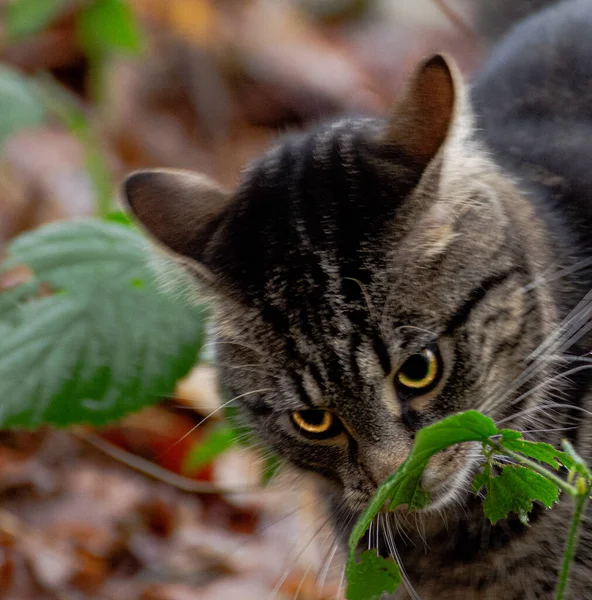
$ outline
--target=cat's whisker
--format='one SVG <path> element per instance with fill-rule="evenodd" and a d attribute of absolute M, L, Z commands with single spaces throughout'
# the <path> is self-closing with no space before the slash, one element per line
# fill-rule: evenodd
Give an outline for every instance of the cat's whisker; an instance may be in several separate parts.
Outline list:
<path fill-rule="evenodd" d="M 592 265 L 592 257 L 587 257 L 567 267 L 558 267 L 557 270 L 549 275 L 543 275 L 537 278 L 527 285 L 520 289 L 521 291 L 526 292 L 533 290 L 541 285 L 546 284 L 586 268 Z M 553 265 L 548 271 L 549 271 L 555 268 Z"/>
<path fill-rule="evenodd" d="M 319 573 L 317 579 L 316 584 L 319 590 L 322 592 L 332 563 L 334 559 L 339 548 L 339 542 L 335 541 L 332 545 L 329 553 L 327 558 L 324 563 L 322 568 Z"/>
<path fill-rule="evenodd" d="M 220 340 L 214 340 L 210 342 L 206 342 L 203 347 L 205 348 L 210 347 L 215 347 L 221 345 L 234 345 L 250 351 L 261 356 L 266 357 L 265 353 L 259 348 L 250 344 L 245 344 L 247 343 L 236 341 L 224 340 L 218 339 Z"/>
<path fill-rule="evenodd" d="M 519 412 L 504 418 L 495 422 L 497 427 L 513 419 L 539 411 L 548 409 L 563 408 L 569 410 L 574 410 L 582 412 L 592 417 L 592 412 L 581 407 L 569 404 L 557 403 L 548 403 L 537 406 L 529 407 Z"/>
<path fill-rule="evenodd" d="M 207 364 L 209 364 L 217 368 L 236 369 L 240 369 L 270 377 L 277 380 L 280 379 L 280 376 L 264 369 L 260 368 L 260 365 L 256 363 L 250 363 L 239 365 L 235 365 L 228 363 L 212 362 Z"/>
<path fill-rule="evenodd" d="M 290 565 L 285 570 L 283 574 L 270 594 L 267 600 L 275 600 L 278 594 L 290 573 L 293 565 L 296 564 L 304 553 L 310 546 L 317 536 L 327 524 L 331 518 L 330 516 L 325 518 L 321 524 L 308 541 L 298 552 L 296 556 L 292 557 L 293 551 L 290 554 L 288 558 Z M 296 544 L 293 548 L 293 550 L 296 548 Z"/>
<path fill-rule="evenodd" d="M 411 528 L 409 521 L 409 513 L 399 513 L 397 519 L 396 517 L 395 522 L 398 526 L 398 531 L 401 536 L 407 539 L 409 543 L 411 543 L 415 548 L 416 544 L 415 541 L 410 535 L 407 529 Z M 401 523 L 401 519 L 405 521 L 405 523 Z"/>
<path fill-rule="evenodd" d="M 302 511 L 307 509 L 317 503 L 314 500 L 306 504 L 297 506 L 296 508 L 285 514 L 281 517 L 275 520 L 258 530 L 259 535 L 267 532 L 275 526 L 278 525 L 287 519 L 297 514 Z M 232 557 L 243 548 L 250 543 L 250 539 L 245 539 L 242 543 L 238 544 L 236 548 L 230 553 L 230 557 Z"/>
<path fill-rule="evenodd" d="M 345 578 L 345 566 L 344 568 L 343 566 L 341 575 L 337 592 L 334 600 L 342 600 L 342 591 L 344 586 Z"/>
<path fill-rule="evenodd" d="M 302 589 L 302 587 L 312 567 L 312 564 L 307 567 L 307 568 L 301 577 L 299 584 L 292 598 L 292 600 L 297 600 L 299 596 Z"/>
<path fill-rule="evenodd" d="M 350 525 L 354 518 L 356 511 L 352 511 L 342 525 L 338 534 L 336 537 L 338 538 L 334 543 L 330 552 L 330 555 L 324 566 L 319 573 L 316 584 L 318 588 L 322 593 L 332 563 L 340 546 L 339 538 L 341 538 Z M 360 503 L 359 510 L 363 510 L 363 505 Z"/>
<path fill-rule="evenodd" d="M 411 582 L 404 566 L 397 548 L 394 536 L 390 527 L 388 519 L 386 519 L 384 528 L 385 534 L 385 540 L 390 553 L 396 561 L 400 569 L 404 585 L 412 600 L 421 600 L 421 598 L 411 583 Z M 396 524 L 396 517 L 394 521 Z"/>
<path fill-rule="evenodd" d="M 530 395 L 554 382 L 567 378 L 579 372 L 591 369 L 592 368 L 592 364 L 587 364 L 581 366 L 575 367 L 564 372 L 555 375 L 547 380 L 541 382 L 532 388 L 528 390 L 519 396 L 510 403 L 512 405 L 516 404 L 524 399 L 528 398 Z"/>
<path fill-rule="evenodd" d="M 548 353 L 550 348 L 557 344 L 565 345 L 564 340 L 572 338 L 577 332 L 588 320 L 592 314 L 592 289 L 582 299 L 570 312 L 553 332 L 531 354 L 527 359 L 532 360 L 543 354 Z M 555 350 L 561 352 L 561 349 Z"/>
<path fill-rule="evenodd" d="M 423 515 L 420 513 L 412 513 L 414 518 L 415 524 L 415 529 L 419 535 L 425 549 L 429 549 L 429 545 L 426 538 L 425 529 L 425 524 L 423 521 Z"/>
<path fill-rule="evenodd" d="M 418 326 L 412 325 L 401 325 L 397 327 L 396 326 L 395 331 L 399 331 L 403 329 L 410 329 L 424 333 L 429 334 L 432 338 L 436 339 L 438 338 L 438 334 L 432 331 Z"/>
<path fill-rule="evenodd" d="M 173 449 L 213 416 L 222 410 L 227 406 L 239 399 L 247 396 L 253 394 L 271 391 L 270 388 L 260 388 L 262 389 L 253 390 L 236 396 L 225 402 L 207 415 L 173 444 L 159 455 L 157 458 L 161 458 Z"/>
<path fill-rule="evenodd" d="M 548 336 L 530 356 L 535 359 L 508 387 L 506 391 L 495 399 L 489 396 L 477 409 L 487 414 L 505 401 L 509 395 L 529 381 L 546 362 L 549 356 L 561 355 L 586 334 L 592 323 L 586 324 L 592 315 L 592 291 L 585 296 L 556 329 L 553 333 Z M 562 336 L 568 336 L 567 343 Z"/>
<path fill-rule="evenodd" d="M 566 431 L 575 430 L 579 428 L 576 426 L 571 426 L 567 427 L 550 428 L 536 429 L 531 429 L 519 430 L 524 435 L 535 433 L 542 433 L 562 431 Z"/>

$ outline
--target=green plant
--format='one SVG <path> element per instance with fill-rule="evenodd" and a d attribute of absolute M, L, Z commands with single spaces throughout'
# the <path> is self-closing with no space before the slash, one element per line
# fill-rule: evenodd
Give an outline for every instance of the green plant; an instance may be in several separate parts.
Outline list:
<path fill-rule="evenodd" d="M 147 240 L 137 231 L 119 223 L 89 219 L 48 225 L 15 239 L 8 247 L 9 258 L 0 264 L 0 274 L 25 264 L 31 275 L 23 282 L 0 293 L 0 427 L 36 427 L 43 424 L 66 425 L 82 422 L 100 424 L 151 403 L 172 392 L 176 381 L 187 373 L 197 360 L 203 343 L 206 314 L 204 306 L 189 300 L 191 284 L 187 275 L 170 261 L 153 252 Z"/>
<path fill-rule="evenodd" d="M 81 143 L 86 157 L 87 169 L 96 198 L 97 212 L 100 216 L 106 216 L 112 209 L 112 179 L 101 150 L 100 140 L 93 126 L 92 112 L 101 112 L 105 92 L 105 74 L 106 66 L 115 54 L 138 54 L 144 46 L 142 32 L 126 0 L 91 0 L 81 4 L 74 13 L 74 24 L 77 40 L 86 57 L 88 65 L 87 79 L 90 98 L 95 104 L 85 105 L 45 73 L 32 78 L 26 77 L 7 67 L 0 66 L 0 148 L 9 135 L 21 129 L 38 125 L 49 115 L 59 119 Z M 67 6 L 66 0 L 12 0 L 4 10 L 4 24 L 8 40 L 17 40 L 29 37 L 47 28 Z"/>
<path fill-rule="evenodd" d="M 353 529 L 349 542 L 349 554 L 346 572 L 348 583 L 347 600 L 379 600 L 383 594 L 393 592 L 401 582 L 400 568 L 392 560 L 380 558 L 373 552 L 367 551 L 358 556 L 358 545 L 375 517 L 386 505 L 390 511 L 404 504 L 410 512 L 422 508 L 429 502 L 429 496 L 421 487 L 421 478 L 424 470 L 433 455 L 451 446 L 465 442 L 479 442 L 485 461 L 483 467 L 473 480 L 473 490 L 477 493 L 484 488 L 486 495 L 483 505 L 485 516 L 494 523 L 514 512 L 524 524 L 528 524 L 528 514 L 532 509 L 535 500 L 550 508 L 558 501 L 560 491 L 572 497 L 575 506 L 566 546 L 555 598 L 559 600 L 564 598 L 583 513 L 592 491 L 592 475 L 585 464 L 568 442 L 564 441 L 564 450 L 560 451 L 548 444 L 524 440 L 520 432 L 507 429 L 498 429 L 490 418 L 476 411 L 466 411 L 446 418 L 419 431 L 410 454 L 398 470 L 381 485 Z M 511 458 L 514 464 L 501 463 L 496 459 L 500 454 Z M 563 478 L 556 472 L 562 467 L 567 470 L 567 478 Z"/>
<path fill-rule="evenodd" d="M 8 67 L 0 65 L 0 150 L 11 135 L 22 129 L 36 126 L 42 123 L 46 117 L 46 110 L 36 95 L 34 85 L 26 78 L 22 76 L 16 71 Z"/>

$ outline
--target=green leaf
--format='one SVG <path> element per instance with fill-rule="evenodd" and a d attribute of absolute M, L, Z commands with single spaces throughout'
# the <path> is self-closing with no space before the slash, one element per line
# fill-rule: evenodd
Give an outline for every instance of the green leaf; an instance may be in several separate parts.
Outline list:
<path fill-rule="evenodd" d="M 151 403 L 172 392 L 176 381 L 187 373 L 198 358 L 204 332 L 205 308 L 189 301 L 190 287 L 188 276 L 168 259 L 156 253 L 148 242 L 137 231 L 118 224 L 92 220 L 82 220 L 48 225 L 19 237 L 8 246 L 9 258 L 0 265 L 0 270 L 7 270 L 18 264 L 27 264 L 34 273 L 33 279 L 22 286 L 0 292 L 0 427 L 35 427 L 47 423 L 62 426 L 78 423 L 102 424 Z M 39 291 L 45 288 L 49 293 L 40 297 Z"/>
<path fill-rule="evenodd" d="M 371 551 L 365 551 L 360 556 L 360 561 L 350 562 L 347 567 L 347 589 L 346 596 L 348 600 L 380 600 L 385 593 L 393 593 L 401 582 L 401 573 L 398 565 L 391 560 L 382 558 Z"/>
<path fill-rule="evenodd" d="M 573 463 L 570 457 L 563 452 L 558 450 L 549 444 L 541 442 L 534 442 L 521 439 L 508 439 L 503 441 L 503 447 L 509 450 L 520 453 L 539 462 L 545 463 L 558 470 L 562 465 L 567 466 Z"/>
<path fill-rule="evenodd" d="M 348 564 L 355 562 L 355 552 L 358 544 L 372 521 L 388 500 L 390 510 L 407 503 L 409 510 L 417 510 L 429 502 L 429 496 L 420 486 L 422 474 L 430 458 L 436 453 L 450 446 L 467 441 L 486 441 L 489 437 L 499 432 L 490 418 L 476 411 L 467 411 L 453 415 L 420 430 L 417 435 L 411 452 L 397 472 L 386 479 L 378 489 L 354 527 L 349 539 L 350 550 Z"/>
<path fill-rule="evenodd" d="M 504 441 L 508 440 L 521 439 L 523 434 L 519 431 L 514 430 L 510 429 L 503 429 L 499 430 L 499 434 L 501 434 L 503 442 Z"/>
<path fill-rule="evenodd" d="M 410 509 L 417 509 L 424 505 L 428 500 L 427 496 L 420 490 L 420 480 L 426 465 L 431 457 L 438 452 L 456 444 L 469 441 L 486 441 L 489 437 L 498 433 L 494 423 L 490 418 L 476 411 L 468 411 L 452 415 L 419 431 L 408 459 L 400 469 L 400 480 L 397 484 L 391 497 L 390 508 L 394 509 L 397 505 L 408 504 Z"/>
<path fill-rule="evenodd" d="M 34 127 L 42 123 L 45 118 L 45 111 L 38 98 L 35 89 L 31 83 L 17 72 L 5 66 L 0 66 L 0 149 L 10 135 L 22 129 Z"/>
<path fill-rule="evenodd" d="M 27 36 L 37 32 L 49 26 L 65 4 L 67 0 L 13 0 L 7 5 L 5 16 L 5 21 L 6 33 L 9 38 L 18 38 Z"/>
<path fill-rule="evenodd" d="M 79 13 L 76 24 L 78 36 L 81 44 L 88 54 L 94 56 L 113 51 L 137 53 L 141 48 L 142 42 L 140 29 L 129 6 L 122 0 L 94 0 L 90 5 Z"/>
<path fill-rule="evenodd" d="M 532 511 L 533 501 L 539 501 L 547 508 L 551 508 L 554 503 L 558 501 L 559 491 L 556 485 L 541 475 L 525 467 L 519 466 L 505 466 L 499 476 L 490 477 L 487 486 L 487 495 L 483 504 L 484 514 L 492 523 L 496 523 L 499 519 L 505 518 L 511 512 L 515 513 L 524 524 L 528 524 L 528 513 Z"/>
<path fill-rule="evenodd" d="M 136 228 L 135 222 L 130 218 L 128 214 L 122 211 L 110 211 L 105 217 L 106 220 L 133 228 Z"/>
<path fill-rule="evenodd" d="M 474 410 L 452 415 L 422 429 L 418 432 L 414 446 L 410 455 L 410 459 L 422 461 L 429 458 L 434 454 L 450 446 L 467 441 L 485 441 L 490 437 L 499 433 L 492 419 Z"/>
<path fill-rule="evenodd" d="M 488 463 L 486 463 L 482 471 L 476 475 L 473 479 L 472 484 L 472 489 L 476 495 L 482 488 L 488 484 L 491 476 L 491 465 Z"/>
<path fill-rule="evenodd" d="M 223 422 L 211 428 L 203 439 L 195 445 L 183 461 L 182 470 L 185 474 L 192 475 L 199 471 L 201 468 L 210 463 L 227 450 L 236 445 L 237 434 L 236 430 L 227 423 Z"/>

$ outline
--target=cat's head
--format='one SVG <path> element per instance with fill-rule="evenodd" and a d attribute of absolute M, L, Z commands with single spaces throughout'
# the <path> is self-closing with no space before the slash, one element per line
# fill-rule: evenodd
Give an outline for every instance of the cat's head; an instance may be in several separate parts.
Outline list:
<path fill-rule="evenodd" d="M 177 171 L 143 171 L 130 176 L 123 187 L 131 210 L 152 236 L 190 264 L 210 295 L 217 310 L 218 341 L 217 354 L 223 382 L 242 409 L 243 416 L 274 449 L 297 466 L 321 475 L 330 487 L 351 509 L 358 509 L 375 489 L 406 457 L 418 429 L 449 414 L 476 407 L 499 419 L 537 399 L 537 391 L 512 404 L 526 388 L 511 383 L 520 375 L 551 317 L 539 288 L 526 288 L 533 276 L 536 235 L 514 186 L 499 174 L 474 138 L 468 106 L 457 71 L 442 56 L 423 62 L 387 120 L 344 120 L 284 140 L 246 170 L 237 191 L 225 192 L 203 176 Z M 422 481 L 438 504 L 445 501 L 464 485 L 473 463 L 474 448 L 458 446 L 433 458 Z M 517 221 L 524 230 L 516 236 Z"/>

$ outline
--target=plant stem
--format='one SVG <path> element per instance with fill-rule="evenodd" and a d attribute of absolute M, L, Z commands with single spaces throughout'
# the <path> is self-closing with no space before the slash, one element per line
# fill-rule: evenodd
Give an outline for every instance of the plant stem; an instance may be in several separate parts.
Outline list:
<path fill-rule="evenodd" d="M 592 483 L 587 481 L 584 489 L 568 483 L 540 464 L 506 448 L 502 444 L 488 439 L 487 444 L 498 451 L 510 457 L 518 463 L 536 472 L 555 484 L 559 488 L 574 497 L 575 507 L 564 551 L 560 575 L 557 585 L 555 596 L 555 600 L 564 600 L 565 593 L 577 544 L 580 525 L 584 511 L 587 505 L 592 488 Z M 581 482 L 586 481 L 582 478 Z"/>
<path fill-rule="evenodd" d="M 536 472 L 555 484 L 559 488 L 575 498 L 579 498 L 580 495 L 576 487 L 570 484 L 554 473 L 540 464 L 504 447 L 503 444 L 490 440 L 487 440 L 487 444 L 494 448 L 498 451 L 508 456 L 520 464 Z"/>
<path fill-rule="evenodd" d="M 576 498 L 575 503 L 576 504 L 569 531 L 564 552 L 560 576 L 557 585 L 555 596 L 555 600 L 563 600 L 569 577 L 570 570 L 577 544 L 580 524 L 584 510 L 588 502 L 588 497 L 591 490 L 588 488 L 585 495 L 581 495 Z"/>
<path fill-rule="evenodd" d="M 84 151 L 87 171 L 94 191 L 96 211 L 99 217 L 106 218 L 112 209 L 112 184 L 111 175 L 100 146 L 100 142 L 91 122 L 87 117 L 81 104 L 64 88 L 48 76 L 39 76 L 37 89 L 39 96 L 46 108 L 60 120 L 80 142 Z"/>

